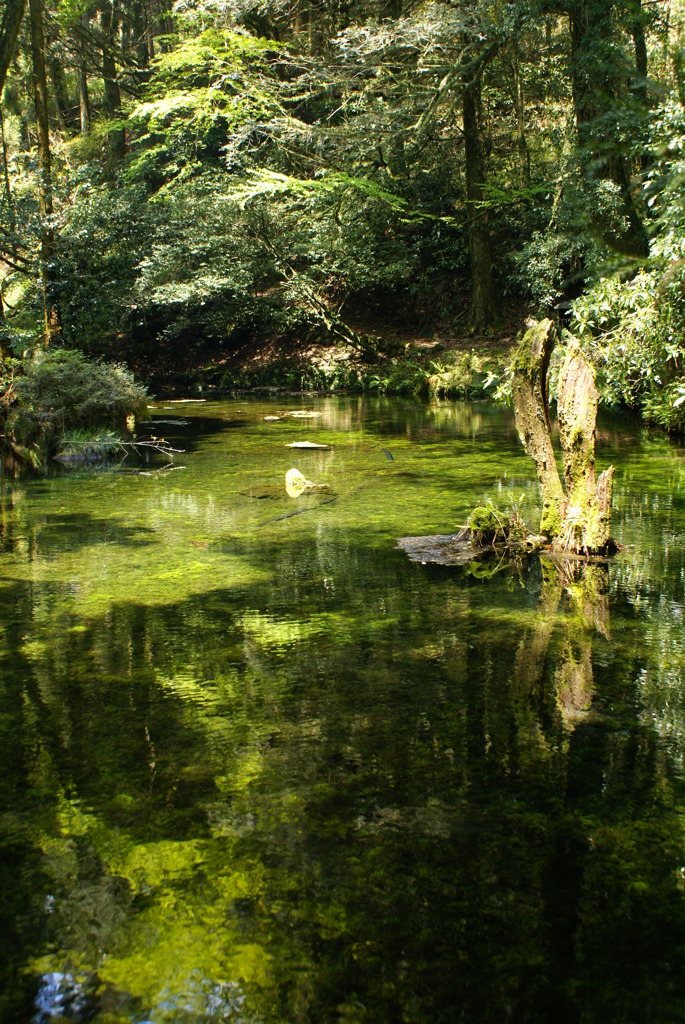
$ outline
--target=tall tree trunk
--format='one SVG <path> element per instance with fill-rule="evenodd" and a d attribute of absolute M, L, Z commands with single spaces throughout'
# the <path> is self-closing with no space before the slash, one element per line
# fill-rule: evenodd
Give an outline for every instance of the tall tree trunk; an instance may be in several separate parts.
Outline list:
<path fill-rule="evenodd" d="M 56 55 L 51 54 L 48 61 L 49 74 L 57 112 L 58 122 L 61 129 L 65 129 L 74 123 L 73 110 L 70 104 L 64 71 L 59 59 Z"/>
<path fill-rule="evenodd" d="M 552 73 L 552 61 L 551 57 L 552 51 L 552 14 L 546 14 L 545 19 L 545 72 L 549 83 Z"/>
<path fill-rule="evenodd" d="M 512 45 L 512 95 L 517 125 L 517 142 L 522 184 L 526 187 L 530 182 L 530 155 L 525 132 L 525 109 L 523 89 L 523 83 L 520 71 L 519 50 L 519 40 L 515 38 Z"/>
<path fill-rule="evenodd" d="M 142 85 L 149 80 L 150 74 L 149 68 L 150 56 L 147 40 L 148 30 L 146 12 L 142 2 L 136 2 L 133 8 L 134 21 L 133 30 L 133 41 L 135 48 L 137 68 L 138 67 L 137 82 Z"/>
<path fill-rule="evenodd" d="M 41 276 L 43 288 L 45 315 L 45 340 L 47 345 L 59 332 L 59 323 L 54 266 L 54 231 L 51 221 L 53 214 L 47 84 L 45 62 L 45 49 L 42 0 L 29 0 L 31 43 L 37 140 L 38 166 L 39 210 L 41 218 Z"/>
<path fill-rule="evenodd" d="M 635 57 L 636 79 L 633 83 L 632 87 L 634 95 L 647 114 L 649 108 L 648 77 L 648 56 L 645 35 L 645 20 L 641 0 L 634 0 L 634 14 L 631 27 Z M 646 116 L 643 131 L 644 149 L 640 156 L 640 163 L 643 173 L 652 165 L 652 157 L 648 149 L 648 126 Z"/>
<path fill-rule="evenodd" d="M 161 15 L 158 21 L 158 29 L 157 33 L 160 52 L 165 54 L 171 50 L 171 45 L 166 37 L 172 34 L 174 30 L 174 25 L 173 18 L 167 15 Z"/>
<path fill-rule="evenodd" d="M 7 331 L 5 313 L 5 307 L 1 284 L 0 285 L 0 361 L 12 357 L 12 352 L 10 339 Z"/>
<path fill-rule="evenodd" d="M 87 74 L 85 64 L 79 65 L 78 74 L 79 102 L 80 124 L 80 133 L 82 137 L 88 136 L 90 132 L 91 119 L 90 114 L 90 107 Z"/>
<path fill-rule="evenodd" d="M 634 89 L 636 95 L 645 107 L 648 106 L 648 90 L 647 86 L 648 64 L 648 58 L 644 27 L 644 18 L 641 0 L 635 0 L 635 14 L 632 22 L 631 31 L 633 40 L 635 56 L 635 62 L 638 79 Z"/>
<path fill-rule="evenodd" d="M 671 10 L 669 14 L 668 25 L 668 51 L 673 68 L 679 102 L 681 106 L 685 106 L 685 66 L 683 42 L 683 23 L 684 19 L 679 9 Z"/>
<path fill-rule="evenodd" d="M 480 74 L 464 85 L 463 94 L 463 125 L 465 145 L 465 165 L 467 200 L 466 208 L 470 256 L 472 295 L 471 303 L 470 326 L 475 330 L 481 330 L 489 326 L 497 320 L 497 307 L 492 270 L 492 252 L 487 209 L 481 206 L 485 196 L 484 187 L 486 176 L 485 156 L 479 122 L 479 112 L 481 93 Z"/>
<path fill-rule="evenodd" d="M 616 103 L 622 86 L 612 50 L 612 0 L 575 0 L 570 11 L 572 90 L 581 160 L 587 177 L 596 180 L 610 180 L 618 187 L 620 198 L 618 215 L 611 224 L 602 219 L 601 211 L 595 213 L 595 222 L 606 244 L 616 251 L 629 256 L 647 256 L 649 251 L 648 238 L 632 196 L 628 162 L 617 141 L 601 147 L 597 142 L 606 138 L 607 126 L 617 118 Z"/>
<path fill-rule="evenodd" d="M 80 32 L 77 37 L 78 41 L 79 60 L 78 75 L 79 112 L 80 120 L 80 133 L 83 138 L 90 134 L 91 121 L 90 104 L 86 63 L 86 45 L 84 37 Z M 84 31 L 89 31 L 89 20 L 87 14 L 82 14 L 81 25 Z"/>
<path fill-rule="evenodd" d="M 8 69 L 13 58 L 20 27 L 26 5 L 26 0 L 6 0 L 0 27 L 0 95 L 1 95 Z"/>
<path fill-rule="evenodd" d="M 119 117 L 121 106 L 121 97 L 118 83 L 116 79 L 115 40 L 118 18 L 117 0 L 108 0 L 102 11 L 103 47 L 102 70 L 104 85 L 104 112 L 108 118 L 113 119 Z M 123 127 L 113 127 L 108 133 L 109 155 L 110 169 L 122 160 L 125 154 L 125 131 Z"/>
<path fill-rule="evenodd" d="M 13 236 L 16 231 L 16 214 L 11 190 L 8 163 L 8 156 L 4 122 L 4 116 L 0 104 L 0 140 L 2 145 L 3 161 L 4 182 L 9 222 Z"/>

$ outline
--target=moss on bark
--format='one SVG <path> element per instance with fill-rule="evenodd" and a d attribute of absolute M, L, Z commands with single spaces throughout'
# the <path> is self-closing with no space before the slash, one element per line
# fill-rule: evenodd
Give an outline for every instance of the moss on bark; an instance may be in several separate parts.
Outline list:
<path fill-rule="evenodd" d="M 522 337 L 514 354 L 511 365 L 513 371 L 512 392 L 517 427 L 521 441 L 529 454 L 535 461 L 543 502 L 540 532 L 552 538 L 560 532 L 565 510 L 565 497 L 552 445 L 548 404 L 547 374 L 551 355 L 557 338 L 555 326 L 549 319 L 531 326 Z"/>
<path fill-rule="evenodd" d="M 610 467 L 595 480 L 595 427 L 598 398 L 593 375 L 575 338 L 568 344 L 561 371 L 558 394 L 558 414 L 564 466 L 564 485 L 559 475 L 552 444 L 548 402 L 547 373 L 552 352 L 557 339 L 556 329 L 550 319 L 530 326 L 521 339 L 512 359 L 512 392 L 518 432 L 524 446 L 535 462 L 543 501 L 540 531 L 552 539 L 554 549 L 591 555 L 607 553 L 611 549 L 610 524 L 614 468 Z"/>

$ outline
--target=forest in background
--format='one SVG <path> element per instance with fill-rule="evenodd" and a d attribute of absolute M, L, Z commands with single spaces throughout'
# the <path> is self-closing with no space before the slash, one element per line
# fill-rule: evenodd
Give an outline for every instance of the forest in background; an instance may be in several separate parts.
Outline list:
<path fill-rule="evenodd" d="M 5 0 L 0 27 L 1 143 L 0 299 L 5 413 L 20 440 L 17 399 L 26 407 L 55 388 L 92 389 L 90 358 L 118 360 L 116 394 L 104 400 L 122 416 L 142 400 L 125 366 L 154 385 L 176 368 L 185 382 L 203 382 L 227 389 L 258 384 L 465 394 L 476 388 L 501 396 L 508 388 L 504 343 L 528 316 L 552 316 L 582 340 L 606 405 L 634 408 L 649 420 L 676 431 L 685 424 L 685 199 L 685 4 L 680 0 L 557 0 L 465 2 L 256 0 L 147 0 Z M 249 353 L 266 338 L 276 359 L 265 371 Z M 279 369 L 279 352 L 295 354 L 296 371 Z M 326 348 L 352 356 L 326 359 Z"/>

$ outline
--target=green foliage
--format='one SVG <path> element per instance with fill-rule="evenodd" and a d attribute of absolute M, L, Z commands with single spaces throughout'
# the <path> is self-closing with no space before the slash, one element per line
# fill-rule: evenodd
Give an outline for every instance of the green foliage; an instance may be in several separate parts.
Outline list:
<path fill-rule="evenodd" d="M 280 360 L 262 365 L 250 366 L 224 371 L 216 378 L 216 384 L 221 391 L 248 390 L 261 388 L 291 390 L 307 392 L 337 392 L 360 393 L 378 390 L 376 380 L 379 374 L 370 374 L 369 370 L 355 362 L 339 359 L 332 360 L 299 358 L 294 360 Z"/>
<path fill-rule="evenodd" d="M 123 365 L 89 360 L 79 351 L 54 348 L 39 351 L 23 364 L 23 373 L 15 377 L 13 384 L 13 402 L 7 419 L 6 433 L 20 448 L 50 451 L 66 430 L 106 426 L 124 428 L 129 417 L 147 418 L 147 391 L 135 382 L 132 375 Z"/>
<path fill-rule="evenodd" d="M 685 419 L 682 397 L 685 391 L 685 213 L 681 185 L 685 177 L 685 115 L 680 104 L 669 102 L 659 108 L 654 118 L 653 139 L 655 149 L 663 155 L 646 177 L 644 189 L 655 218 L 655 232 L 651 245 L 649 262 L 639 273 L 600 278 L 590 290 L 573 303 L 572 325 L 597 368 L 597 379 L 602 399 L 610 405 L 622 404 L 639 410 L 649 419 L 669 429 L 682 429 Z"/>
<path fill-rule="evenodd" d="M 430 364 L 430 373 L 426 376 L 428 392 L 431 397 L 456 398 L 466 398 L 482 394 L 485 379 L 483 358 L 475 352 L 453 353 L 451 358 L 445 361 L 435 361 Z"/>
<path fill-rule="evenodd" d="M 604 255 L 603 248 L 591 236 L 575 230 L 570 223 L 567 229 L 546 229 L 534 231 L 518 251 L 513 251 L 508 258 L 512 268 L 511 281 L 525 294 L 531 294 L 538 315 L 545 315 L 562 300 L 565 289 L 575 286 L 581 281 L 586 269 Z"/>
<path fill-rule="evenodd" d="M 264 169 L 252 171 L 246 181 L 242 182 L 233 191 L 233 196 L 242 206 L 257 198 L 271 198 L 275 196 L 288 195 L 303 197 L 316 195 L 321 196 L 338 197 L 349 190 L 355 190 L 368 197 L 386 204 L 392 212 L 409 215 L 407 203 L 403 198 L 389 191 L 371 179 L 338 172 L 326 172 L 309 179 L 296 177 Z"/>
<path fill-rule="evenodd" d="M 138 273 L 137 269 L 154 234 L 156 223 L 155 210 L 148 204 L 145 188 L 139 184 L 114 190 L 99 181 L 96 169 L 91 165 L 80 170 L 72 183 L 71 199 L 66 212 L 56 254 L 56 263 L 63 335 L 67 345 L 87 350 L 120 331 L 128 329 L 142 319 L 144 311 L 138 309 L 134 291 Z"/>
<path fill-rule="evenodd" d="M 134 129 L 133 154 L 126 173 L 130 181 L 144 180 L 156 188 L 181 174 L 196 173 L 206 162 L 217 165 L 229 139 L 233 139 L 234 161 L 241 146 L 238 138 L 247 143 L 254 128 L 283 112 L 276 98 L 276 79 L 269 73 L 267 56 L 274 55 L 274 47 L 266 41 L 232 31 L 211 29 L 184 40 L 176 47 L 156 58 L 152 67 L 152 76 L 145 92 L 145 100 L 130 111 L 129 122 Z"/>
<path fill-rule="evenodd" d="M 672 44 L 650 13 L 644 19 L 658 105 L 646 106 L 636 74 L 632 15 L 621 7 L 589 5 L 586 12 L 597 30 L 570 45 L 568 26 L 537 8 L 427 5 L 398 13 L 387 6 L 313 12 L 303 32 L 302 14 L 278 4 L 180 2 L 161 21 L 152 61 L 137 11 L 120 8 L 122 33 L 115 59 L 124 102 L 113 118 L 100 74 L 102 30 L 81 0 L 61 0 L 51 28 L 50 60 L 61 67 L 73 113 L 76 109 L 75 56 L 86 52 L 93 120 L 89 136 L 76 138 L 67 107 L 53 123 L 55 272 L 65 346 L 188 367 L 210 349 L 214 360 L 251 336 L 327 339 L 370 351 L 363 332 L 383 333 L 364 313 L 398 294 L 416 299 L 416 327 L 450 325 L 466 306 L 471 259 L 468 220 L 474 209 L 489 222 L 497 286 L 506 302 L 526 297 L 540 316 L 566 309 L 571 298 L 605 275 L 575 306 L 576 326 L 597 364 L 604 401 L 631 404 L 659 423 L 678 423 L 682 361 L 679 259 L 683 258 L 683 114 L 658 47 Z M 30 56 L 21 46 L 5 92 L 9 187 L 0 188 L 0 214 L 12 230 L 2 238 L 19 260 L 6 277 L 5 294 L 22 293 L 8 308 L 5 338 L 17 355 L 34 345 L 41 331 L 41 292 L 37 283 L 41 248 L 35 152 L 26 147 Z M 622 161 L 633 176 L 642 165 L 650 118 L 653 161 L 634 204 L 641 216 L 649 209 L 653 231 L 651 259 L 633 285 L 625 265 L 616 283 L 606 262 L 626 228 L 627 193 L 611 168 Z M 456 397 L 482 392 L 481 369 L 462 361 L 423 369 L 383 369 L 359 375 L 359 387 Z M 462 91 L 474 73 L 482 88 L 479 128 L 484 159 L 477 205 L 467 204 Z M 109 158 L 112 130 L 125 131 L 126 155 L 115 167 Z M 310 382 L 329 379 L 315 367 L 299 375 Z M 345 312 L 353 309 L 364 326 L 354 329 Z"/>
<path fill-rule="evenodd" d="M 272 300 L 261 302 L 250 291 L 263 285 L 270 268 L 246 230 L 236 230 L 219 173 L 207 170 L 201 175 L 176 184 L 173 196 L 164 192 L 151 203 L 142 184 L 123 185 L 116 190 L 86 179 L 76 191 L 66 218 L 57 256 L 64 337 L 68 344 L 96 350 L 119 332 L 128 338 L 147 340 L 155 335 L 170 349 L 189 336 L 211 338 L 223 345 L 233 332 L 247 326 L 269 328 Z"/>
<path fill-rule="evenodd" d="M 393 360 L 388 367 L 380 371 L 372 373 L 364 382 L 368 389 L 383 395 L 409 395 L 426 396 L 426 373 L 420 366 L 405 361 Z"/>
<path fill-rule="evenodd" d="M 656 281 L 653 273 L 641 273 L 626 283 L 620 277 L 603 278 L 586 294 L 574 302 L 572 328 L 584 342 L 584 348 L 591 354 L 598 371 L 598 384 L 605 402 L 615 405 L 622 403 L 629 406 L 636 406 L 644 394 L 664 383 L 663 374 L 669 372 L 668 359 L 659 338 L 658 312 L 656 306 Z"/>

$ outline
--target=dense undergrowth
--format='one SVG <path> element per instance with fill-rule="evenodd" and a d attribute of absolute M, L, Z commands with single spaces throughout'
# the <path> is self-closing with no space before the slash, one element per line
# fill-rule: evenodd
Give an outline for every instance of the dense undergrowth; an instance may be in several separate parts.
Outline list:
<path fill-rule="evenodd" d="M 406 396 L 424 399 L 437 398 L 452 398 L 457 399 L 493 397 L 491 385 L 494 374 L 486 370 L 502 366 L 494 357 L 483 357 L 474 352 L 451 350 L 429 357 L 411 345 L 408 352 L 390 357 L 382 354 L 372 363 L 349 358 L 349 353 L 339 349 L 323 349 L 305 359 L 296 356 L 288 360 L 278 359 L 259 361 L 257 366 L 207 367 L 201 374 L 201 386 L 221 392 L 252 390 L 263 388 L 318 392 L 338 392 Z"/>

